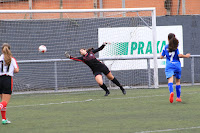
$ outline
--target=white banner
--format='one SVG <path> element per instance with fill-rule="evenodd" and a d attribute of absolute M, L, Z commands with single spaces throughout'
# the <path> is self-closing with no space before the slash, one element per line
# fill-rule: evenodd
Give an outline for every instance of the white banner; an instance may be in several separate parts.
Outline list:
<path fill-rule="evenodd" d="M 108 45 L 101 51 L 100 50 L 99 56 L 100 58 L 109 57 L 145 57 L 151 55 L 152 57 L 153 53 L 152 35 L 152 31 L 150 28 L 146 27 L 121 27 L 117 28 L 99 28 L 98 31 L 98 37 L 99 41 L 98 45 L 101 46 L 103 42 L 108 42 L 112 43 Z M 182 27 L 181 25 L 175 26 L 157 26 L 156 31 L 157 29 L 157 53 L 159 57 L 160 53 L 164 47 L 168 44 L 168 34 L 170 33 L 174 33 L 179 41 L 179 45 L 178 50 L 179 48 L 180 53 L 183 53 L 183 34 Z M 143 69 L 147 69 L 147 60 L 117 60 L 115 61 L 105 61 L 105 63 L 109 68 L 111 70 L 126 70 Z M 166 63 L 165 59 L 158 59 L 158 68 L 165 68 Z M 153 68 L 153 60 L 151 60 L 151 68 Z M 182 68 L 183 66 L 183 59 L 179 59 L 181 60 Z"/>

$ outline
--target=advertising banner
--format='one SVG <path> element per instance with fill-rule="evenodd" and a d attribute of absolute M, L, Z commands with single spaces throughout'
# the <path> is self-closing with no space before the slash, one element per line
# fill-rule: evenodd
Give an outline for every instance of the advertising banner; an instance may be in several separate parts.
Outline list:
<path fill-rule="evenodd" d="M 98 31 L 98 42 L 99 48 L 103 43 L 104 42 L 110 42 L 103 50 L 99 52 L 99 58 L 114 57 L 142 57 L 153 56 L 153 50 L 152 37 L 153 39 L 152 29 L 148 27 L 123 27 L 115 28 L 117 27 L 113 28 L 99 28 Z M 157 49 L 157 55 L 159 56 L 162 51 L 164 48 L 168 43 L 168 34 L 170 33 L 174 33 L 179 41 L 179 52 L 183 54 L 183 34 L 182 27 L 181 25 L 177 25 L 175 26 L 158 26 L 156 27 L 157 35 L 157 43 L 156 41 Z M 103 62 L 112 70 L 126 70 L 143 69 L 147 69 L 147 60 L 145 59 L 142 59 L 138 60 L 123 60 L 107 61 Z M 158 68 L 165 68 L 165 59 L 158 59 Z M 153 58 L 150 62 L 151 64 L 151 68 L 153 68 Z M 182 67 L 183 67 L 183 59 L 181 59 L 180 58 Z"/>

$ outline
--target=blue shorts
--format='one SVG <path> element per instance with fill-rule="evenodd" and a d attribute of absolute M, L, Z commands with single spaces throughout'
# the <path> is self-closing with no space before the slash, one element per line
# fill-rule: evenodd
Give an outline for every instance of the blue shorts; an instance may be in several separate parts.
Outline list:
<path fill-rule="evenodd" d="M 166 78 L 168 79 L 169 78 L 173 76 L 174 76 L 178 79 L 181 79 L 181 69 L 176 70 L 178 69 L 165 69 Z"/>

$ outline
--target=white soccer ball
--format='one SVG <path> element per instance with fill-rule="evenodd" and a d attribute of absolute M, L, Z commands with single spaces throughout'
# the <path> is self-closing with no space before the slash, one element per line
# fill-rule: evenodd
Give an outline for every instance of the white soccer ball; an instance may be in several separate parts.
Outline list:
<path fill-rule="evenodd" d="M 47 50 L 46 46 L 42 45 L 40 45 L 38 50 L 40 51 L 38 52 L 45 53 Z"/>

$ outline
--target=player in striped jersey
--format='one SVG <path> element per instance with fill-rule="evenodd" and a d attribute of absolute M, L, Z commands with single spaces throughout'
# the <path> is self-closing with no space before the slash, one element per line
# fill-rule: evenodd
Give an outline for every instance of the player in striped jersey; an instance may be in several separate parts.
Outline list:
<path fill-rule="evenodd" d="M 12 78 L 14 73 L 18 73 L 19 72 L 19 68 L 17 63 L 15 59 L 15 58 L 12 57 L 12 54 L 10 50 L 10 45 L 6 43 L 5 42 L 2 46 L 2 55 L 0 57 L 0 96 L 2 101 L 0 103 L 0 107 L 2 118 L 2 124 L 5 124 L 12 123 L 6 119 L 6 107 L 9 102 L 9 101 L 11 97 L 13 84 L 13 80 Z"/>
<path fill-rule="evenodd" d="M 175 76 L 176 80 L 176 91 L 177 97 L 176 101 L 179 102 L 181 102 L 182 101 L 180 97 L 181 93 L 181 87 L 180 83 L 181 75 L 181 64 L 179 58 L 189 58 L 190 56 L 190 54 L 189 53 L 185 55 L 179 53 L 179 51 L 178 47 L 179 41 L 176 39 L 174 34 L 172 33 L 171 32 L 168 36 L 168 38 L 169 44 L 165 46 L 165 47 L 162 52 L 160 57 L 162 60 L 165 55 L 166 57 L 166 66 L 165 71 L 166 77 L 168 80 L 168 84 L 170 95 L 169 100 L 172 104 L 173 102 L 173 95 L 174 97 L 173 88 L 173 76 Z"/>
<path fill-rule="evenodd" d="M 83 62 L 90 67 L 95 77 L 96 82 L 97 82 L 102 89 L 106 92 L 104 96 L 108 96 L 110 93 L 110 92 L 107 88 L 107 86 L 103 83 L 102 74 L 103 72 L 105 76 L 106 75 L 109 80 L 110 80 L 119 87 L 124 95 L 126 94 L 126 92 L 125 90 L 115 77 L 112 74 L 105 64 L 102 63 L 98 60 L 96 58 L 94 54 L 98 52 L 103 49 L 106 45 L 108 43 L 102 43 L 104 44 L 100 47 L 96 49 L 90 48 L 92 49 L 85 50 L 87 49 L 80 49 L 80 54 L 83 56 L 79 57 L 74 57 L 70 56 L 66 51 L 65 53 L 66 57 L 76 61 L 81 61 Z"/>

